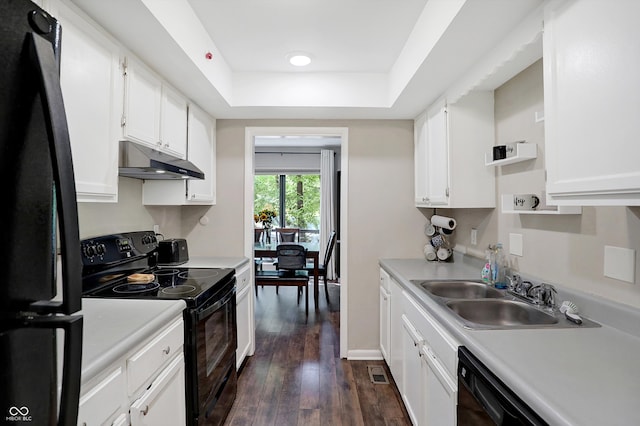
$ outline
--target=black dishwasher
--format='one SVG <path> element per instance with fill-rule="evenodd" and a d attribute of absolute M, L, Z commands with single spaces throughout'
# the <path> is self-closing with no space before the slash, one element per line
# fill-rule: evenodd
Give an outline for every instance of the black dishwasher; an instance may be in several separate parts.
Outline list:
<path fill-rule="evenodd" d="M 457 424 L 467 426 L 500 425 L 509 426 L 514 425 L 547 425 L 547 423 L 543 420 L 475 357 L 469 350 L 462 346 L 458 349 L 458 391 Z"/>

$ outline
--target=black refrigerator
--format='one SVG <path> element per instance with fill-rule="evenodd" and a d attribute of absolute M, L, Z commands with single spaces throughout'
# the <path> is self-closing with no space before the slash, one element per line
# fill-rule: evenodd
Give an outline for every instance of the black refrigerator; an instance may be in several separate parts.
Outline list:
<path fill-rule="evenodd" d="M 0 423 L 15 425 L 76 425 L 80 385 L 82 342 L 82 316 L 77 314 L 81 307 L 81 262 L 75 187 L 68 130 L 59 79 L 62 29 L 55 19 L 28 0 L 0 0 L 0 167 L 2 240 L 0 244 Z M 61 258 L 61 277 L 57 277 L 56 256 Z"/>

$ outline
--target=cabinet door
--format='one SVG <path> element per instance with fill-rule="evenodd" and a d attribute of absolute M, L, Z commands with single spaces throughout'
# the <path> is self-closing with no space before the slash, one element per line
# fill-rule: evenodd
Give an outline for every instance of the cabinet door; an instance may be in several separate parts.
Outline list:
<path fill-rule="evenodd" d="M 415 206 L 428 206 L 429 202 L 427 184 L 428 180 L 427 165 L 427 114 L 425 113 L 414 120 L 414 180 L 415 202 Z"/>
<path fill-rule="evenodd" d="M 162 146 L 160 138 L 160 126 L 162 91 L 162 80 L 143 65 L 132 58 L 127 58 L 126 63 L 125 92 L 123 131 L 123 137 L 128 140 L 134 141 L 159 150 Z"/>
<path fill-rule="evenodd" d="M 122 89 L 118 47 L 110 39 L 64 4 L 60 3 L 58 16 L 64 31 L 64 47 L 61 52 L 61 85 L 64 98 L 74 165 L 74 171 L 78 201 L 97 202 L 117 202 L 118 188 L 118 144 Z"/>
<path fill-rule="evenodd" d="M 380 331 L 380 349 L 383 357 L 388 365 L 391 361 L 389 356 L 390 342 L 390 293 L 382 286 L 380 286 L 380 325 L 379 323 Z"/>
<path fill-rule="evenodd" d="M 171 154 L 182 159 L 186 158 L 187 148 L 187 101 L 180 93 L 165 84 L 162 88 L 161 128 L 161 134 L 162 148 Z"/>
<path fill-rule="evenodd" d="M 104 424 L 117 413 L 122 410 L 122 399 L 125 383 L 121 368 L 117 368 L 97 384 L 87 391 L 83 391 L 79 402 L 78 425 L 94 425 L 98 426 Z"/>
<path fill-rule="evenodd" d="M 410 418 L 414 425 L 420 424 L 418 418 L 421 411 L 422 401 L 422 387 L 420 379 L 421 365 L 420 347 L 422 344 L 421 337 L 406 316 L 402 314 L 402 334 L 403 368 L 403 385 L 401 389 L 401 395 Z"/>
<path fill-rule="evenodd" d="M 445 205 L 448 203 L 449 190 L 448 185 L 449 162 L 448 145 L 447 122 L 447 111 L 444 105 L 440 105 L 428 113 L 427 132 L 427 148 L 426 152 L 427 160 L 427 190 L 429 202 L 432 206 Z"/>
<path fill-rule="evenodd" d="M 132 426 L 145 425 L 145 426 L 166 425 L 185 425 L 186 421 L 186 411 L 184 365 L 184 359 L 181 352 L 159 375 L 146 390 L 141 397 L 132 404 L 130 411 Z"/>
<path fill-rule="evenodd" d="M 187 182 L 187 202 L 195 204 L 215 204 L 216 199 L 215 194 L 216 183 L 215 154 L 216 149 L 215 136 L 215 121 L 203 111 L 194 105 L 189 105 L 188 132 L 188 159 L 192 162 L 204 172 L 205 176 L 205 180 L 196 180 L 192 179 Z"/>
<path fill-rule="evenodd" d="M 390 305 L 390 339 L 391 343 L 390 350 L 390 357 L 391 361 L 389 365 L 390 370 L 399 389 L 402 389 L 403 381 L 403 361 L 402 342 L 402 318 L 403 311 L 402 304 L 403 296 L 401 287 L 393 278 L 389 278 L 389 287 L 391 296 Z"/>
<path fill-rule="evenodd" d="M 640 157 L 640 145 L 632 141 L 640 131 L 638 112 L 640 101 L 640 50 L 637 45 L 640 34 L 637 18 L 640 14 L 640 2 L 628 1 L 612 3 L 594 1 L 569 1 L 553 5 L 545 10 L 544 53 L 545 153 L 547 173 L 547 191 L 550 203 L 566 205 L 640 205 L 640 169 L 637 162 Z"/>
<path fill-rule="evenodd" d="M 415 202 L 417 207 L 440 206 L 448 205 L 449 189 L 449 163 L 447 124 L 447 113 L 444 105 L 440 104 L 421 116 L 417 118 L 414 125 L 415 137 L 414 145 L 415 179 Z"/>
<path fill-rule="evenodd" d="M 424 398 L 421 405 L 422 411 L 420 424 L 443 426 L 449 425 L 454 426 L 456 422 L 457 386 L 441 364 L 430 348 L 423 346 L 420 351 L 421 355 L 421 381 L 423 384 L 424 394 Z"/>
<path fill-rule="evenodd" d="M 246 356 L 250 354 L 252 346 L 252 331 L 253 325 L 251 307 L 251 295 L 252 293 L 251 286 L 245 286 L 237 295 L 236 307 L 237 323 L 237 340 L 236 363 L 236 368 L 239 369 Z"/>

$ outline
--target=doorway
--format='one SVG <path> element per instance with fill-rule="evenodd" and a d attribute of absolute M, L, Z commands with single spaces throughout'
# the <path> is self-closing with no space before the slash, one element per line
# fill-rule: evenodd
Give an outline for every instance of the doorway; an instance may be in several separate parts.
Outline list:
<path fill-rule="evenodd" d="M 246 219 L 254 216 L 254 181 L 255 159 L 255 139 L 263 137 L 334 137 L 340 138 L 341 155 L 340 160 L 340 177 L 338 189 L 340 212 L 336 218 L 336 223 L 340 225 L 340 237 L 337 246 L 341 248 L 334 253 L 336 260 L 340 265 L 340 358 L 346 358 L 348 345 L 347 300 L 348 277 L 347 258 L 348 224 L 347 220 L 348 206 L 346 198 L 348 183 L 348 128 L 342 127 L 246 127 L 245 132 L 245 180 L 244 209 Z M 253 259 L 254 234 L 252 222 L 247 219 L 245 227 L 245 256 Z"/>

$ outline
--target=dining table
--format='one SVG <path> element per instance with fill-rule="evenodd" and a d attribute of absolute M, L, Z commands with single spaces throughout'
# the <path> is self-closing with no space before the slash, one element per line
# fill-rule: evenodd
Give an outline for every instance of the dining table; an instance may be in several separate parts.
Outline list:
<path fill-rule="evenodd" d="M 269 258 L 276 258 L 276 249 L 279 244 L 295 244 L 300 245 L 306 249 L 306 255 L 308 259 L 313 259 L 314 297 L 315 308 L 317 309 L 319 305 L 319 293 L 318 289 L 319 277 L 319 254 L 320 244 L 317 242 L 282 242 L 284 243 L 276 242 L 268 243 L 261 241 L 254 243 L 254 258 L 260 258 L 264 257 Z"/>

